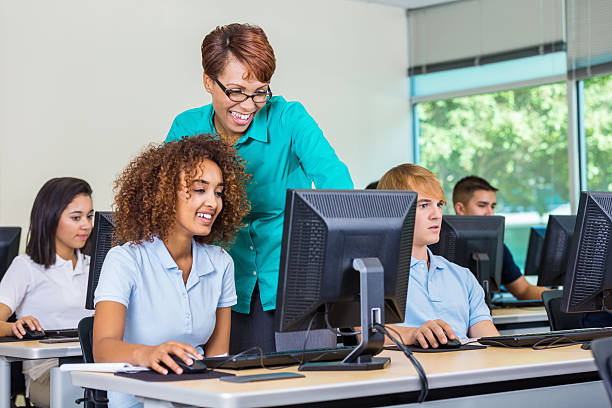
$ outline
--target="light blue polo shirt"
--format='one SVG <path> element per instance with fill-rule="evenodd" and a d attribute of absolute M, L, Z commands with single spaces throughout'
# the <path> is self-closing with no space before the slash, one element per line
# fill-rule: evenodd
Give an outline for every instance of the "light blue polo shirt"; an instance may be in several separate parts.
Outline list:
<path fill-rule="evenodd" d="M 247 195 L 251 205 L 251 211 L 243 221 L 243 227 L 238 231 L 235 242 L 229 251 L 235 263 L 235 278 L 238 302 L 233 310 L 246 314 L 250 313 L 251 298 L 256 282 L 259 286 L 261 302 L 264 310 L 275 310 L 285 202 L 287 189 L 310 189 L 313 183 L 317 189 L 353 189 L 353 185 L 347 166 L 341 162 L 316 122 L 299 102 L 289 102 L 279 96 L 274 96 L 256 115 L 245 133 L 234 145 L 238 153 L 245 162 L 245 171 L 252 176 L 252 181 L 247 186 Z M 177 140 L 184 136 L 191 136 L 203 133 L 216 133 L 213 108 L 211 104 L 183 112 L 175 118 L 165 142 Z"/>
<path fill-rule="evenodd" d="M 448 323 L 460 339 L 467 339 L 468 328 L 479 322 L 492 319 L 484 298 L 484 291 L 470 270 L 452 263 L 440 256 L 435 255 L 428 249 L 430 264 L 429 270 L 426 261 L 411 257 L 411 264 L 406 307 L 405 321 L 398 326 L 418 327 L 430 320 L 441 319 Z"/>
<path fill-rule="evenodd" d="M 102 301 L 112 301 L 120 303 L 127 307 L 124 336 L 124 342 L 151 345 L 156 345 L 172 340 L 186 343 L 196 346 L 207 342 L 215 327 L 217 308 L 233 306 L 237 300 L 234 283 L 234 268 L 232 258 L 220 247 L 192 242 L 193 264 L 186 284 L 184 284 L 181 272 L 163 242 L 158 237 L 152 242 L 143 241 L 142 245 L 126 244 L 112 248 L 108 253 L 104 261 L 95 295 L 95 303 Z M 140 406 L 132 396 L 124 394 L 110 393 L 111 407 L 125 407 Z"/>

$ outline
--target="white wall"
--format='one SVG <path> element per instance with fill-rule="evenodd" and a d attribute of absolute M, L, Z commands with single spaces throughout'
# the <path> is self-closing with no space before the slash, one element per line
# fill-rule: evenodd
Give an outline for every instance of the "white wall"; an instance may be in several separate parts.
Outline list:
<path fill-rule="evenodd" d="M 362 188 L 392 166 L 412 158 L 408 116 L 406 17 L 401 8 L 344 0 L 277 0 L 224 2 L 203 0 L 107 0 L 102 2 L 89 0 L 29 1 L 0 0 L 0 225 L 19 225 L 23 227 L 22 246 L 26 236 L 30 208 L 37 191 L 48 178 L 60 176 L 74 176 L 86 179 L 94 188 L 94 208 L 107 211 L 112 201 L 112 183 L 117 174 L 146 144 L 163 140 L 174 116 L 186 109 L 207 104 L 210 100 L 201 83 L 200 43 L 204 35 L 216 26 L 234 22 L 246 22 L 259 25 L 265 30 L 277 55 L 277 70 L 271 84 L 273 91 L 289 100 L 300 100 L 318 122 L 341 159 L 347 163 L 357 188 Z"/>

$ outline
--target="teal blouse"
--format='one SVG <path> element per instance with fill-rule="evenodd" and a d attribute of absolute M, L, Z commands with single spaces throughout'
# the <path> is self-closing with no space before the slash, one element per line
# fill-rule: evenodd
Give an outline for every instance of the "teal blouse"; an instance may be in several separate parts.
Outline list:
<path fill-rule="evenodd" d="M 280 96 L 275 96 L 257 113 L 247 131 L 235 144 L 238 153 L 245 162 L 246 172 L 252 175 L 252 181 L 247 187 L 247 194 L 252 207 L 251 211 L 244 220 L 245 226 L 238 232 L 236 241 L 229 252 L 235 262 L 235 280 L 238 302 L 233 310 L 249 314 L 252 294 L 257 281 L 264 310 L 275 310 L 286 190 L 290 188 L 299 189 L 312 188 L 312 183 L 319 189 L 353 189 L 353 184 L 346 165 L 341 162 L 315 121 L 299 102 L 288 102 Z M 176 116 L 165 142 L 202 133 L 216 133 L 213 122 L 214 108 L 211 104 L 186 111 Z"/>

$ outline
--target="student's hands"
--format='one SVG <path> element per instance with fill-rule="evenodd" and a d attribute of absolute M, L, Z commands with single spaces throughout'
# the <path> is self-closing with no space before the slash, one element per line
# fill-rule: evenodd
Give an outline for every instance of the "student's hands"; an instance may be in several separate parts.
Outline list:
<path fill-rule="evenodd" d="M 21 340 L 26 333 L 26 327 L 29 327 L 30 330 L 37 331 L 35 330 L 42 331 L 42 327 L 36 318 L 32 316 L 26 316 L 20 318 L 14 323 L 12 324 L 11 331 L 14 336 Z"/>
<path fill-rule="evenodd" d="M 427 321 L 421 326 L 415 329 L 412 333 L 410 344 L 418 344 L 423 348 L 429 348 L 429 343 L 434 348 L 438 348 L 438 343 L 445 344 L 447 343 L 449 339 L 455 339 L 456 337 L 452 328 L 448 323 L 440 319 L 432 320 Z"/>
<path fill-rule="evenodd" d="M 169 341 L 156 346 L 144 346 L 134 351 L 134 356 L 139 366 L 144 367 L 148 367 L 164 375 L 168 373 L 167 367 L 178 374 L 182 374 L 183 370 L 178 365 L 170 356 L 170 354 L 176 355 L 189 365 L 193 364 L 192 358 L 187 353 L 200 360 L 204 357 L 194 348 L 189 344 L 172 341 Z M 163 363 L 165 367 L 160 364 Z"/>

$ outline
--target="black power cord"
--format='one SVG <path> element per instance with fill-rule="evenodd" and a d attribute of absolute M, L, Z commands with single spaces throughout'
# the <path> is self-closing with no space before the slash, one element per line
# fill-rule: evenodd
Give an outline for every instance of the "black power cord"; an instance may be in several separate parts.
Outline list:
<path fill-rule="evenodd" d="M 386 328 L 385 326 L 378 324 L 374 324 L 374 328 L 388 337 L 406 356 L 409 359 L 416 370 L 419 376 L 421 384 L 421 390 L 417 402 L 421 403 L 424 402 L 428 395 L 429 389 L 427 377 L 425 371 L 420 363 L 409 349 L 404 344 L 402 337 L 397 331 L 390 327 Z M 393 332 L 398 336 L 400 340 L 390 334 L 389 330 Z"/>

